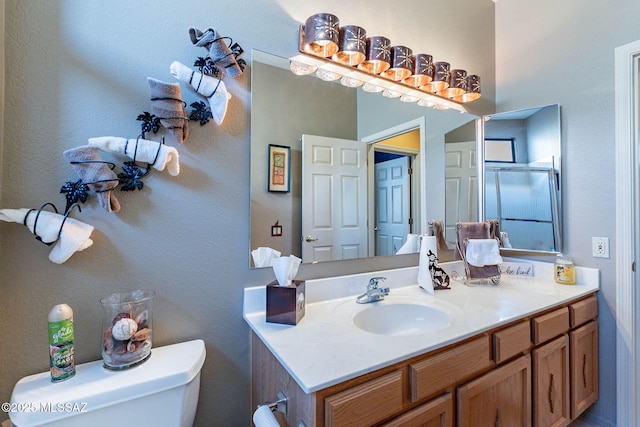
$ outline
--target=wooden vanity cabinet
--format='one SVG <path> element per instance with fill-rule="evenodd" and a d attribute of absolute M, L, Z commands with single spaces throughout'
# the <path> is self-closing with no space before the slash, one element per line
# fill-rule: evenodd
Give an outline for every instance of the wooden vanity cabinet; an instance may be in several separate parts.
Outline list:
<path fill-rule="evenodd" d="M 338 426 L 439 427 L 491 425 L 496 426 L 566 426 L 598 399 L 596 297 L 592 296 L 557 307 L 536 315 L 527 317 L 448 346 L 308 394 L 303 391 L 255 333 L 251 332 L 252 390 L 252 407 L 271 400 L 280 389 L 289 398 L 287 415 L 276 413 L 282 426 L 298 427 L 302 421 L 306 427 Z"/>

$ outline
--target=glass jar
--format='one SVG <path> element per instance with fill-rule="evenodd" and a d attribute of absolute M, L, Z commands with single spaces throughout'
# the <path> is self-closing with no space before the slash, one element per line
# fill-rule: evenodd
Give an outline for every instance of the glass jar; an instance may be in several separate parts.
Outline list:
<path fill-rule="evenodd" d="M 557 283 L 562 284 L 566 284 L 571 285 L 575 284 L 575 267 L 573 262 L 571 258 L 564 256 L 561 253 L 556 259 L 554 266 L 554 278 Z"/>
<path fill-rule="evenodd" d="M 152 303 L 155 292 L 151 290 L 136 290 L 128 292 L 115 293 L 100 300 L 103 310 L 103 317 L 102 328 L 103 332 L 102 343 L 102 355 L 104 367 L 109 369 L 118 370 L 129 368 L 141 364 L 150 357 L 152 344 Z"/>

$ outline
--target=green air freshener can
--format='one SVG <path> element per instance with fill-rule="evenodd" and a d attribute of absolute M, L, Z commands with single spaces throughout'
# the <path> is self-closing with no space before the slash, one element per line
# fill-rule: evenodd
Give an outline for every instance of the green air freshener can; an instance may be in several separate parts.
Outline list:
<path fill-rule="evenodd" d="M 73 312 L 71 308 L 66 304 L 60 304 L 53 307 L 48 316 L 48 329 L 50 352 L 50 364 L 51 378 L 52 382 L 59 382 L 75 376 L 74 345 L 74 335 Z"/>

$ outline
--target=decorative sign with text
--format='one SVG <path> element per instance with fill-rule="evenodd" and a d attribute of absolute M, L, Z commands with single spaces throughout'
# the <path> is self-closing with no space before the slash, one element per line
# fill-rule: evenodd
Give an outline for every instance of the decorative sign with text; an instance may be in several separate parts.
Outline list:
<path fill-rule="evenodd" d="M 506 262 L 499 265 L 500 270 L 502 275 L 507 275 L 529 277 L 534 277 L 534 268 L 533 264 L 529 263 L 510 262 Z"/>

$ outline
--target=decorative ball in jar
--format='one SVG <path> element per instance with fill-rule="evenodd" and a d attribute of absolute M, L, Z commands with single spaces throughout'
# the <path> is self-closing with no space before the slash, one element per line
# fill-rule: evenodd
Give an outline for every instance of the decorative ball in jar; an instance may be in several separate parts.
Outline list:
<path fill-rule="evenodd" d="M 152 340 L 152 303 L 155 292 L 151 290 L 137 290 L 127 292 L 115 293 L 100 300 L 103 310 L 103 318 L 102 355 L 104 368 L 118 370 L 134 367 L 146 361 L 151 356 Z"/>

